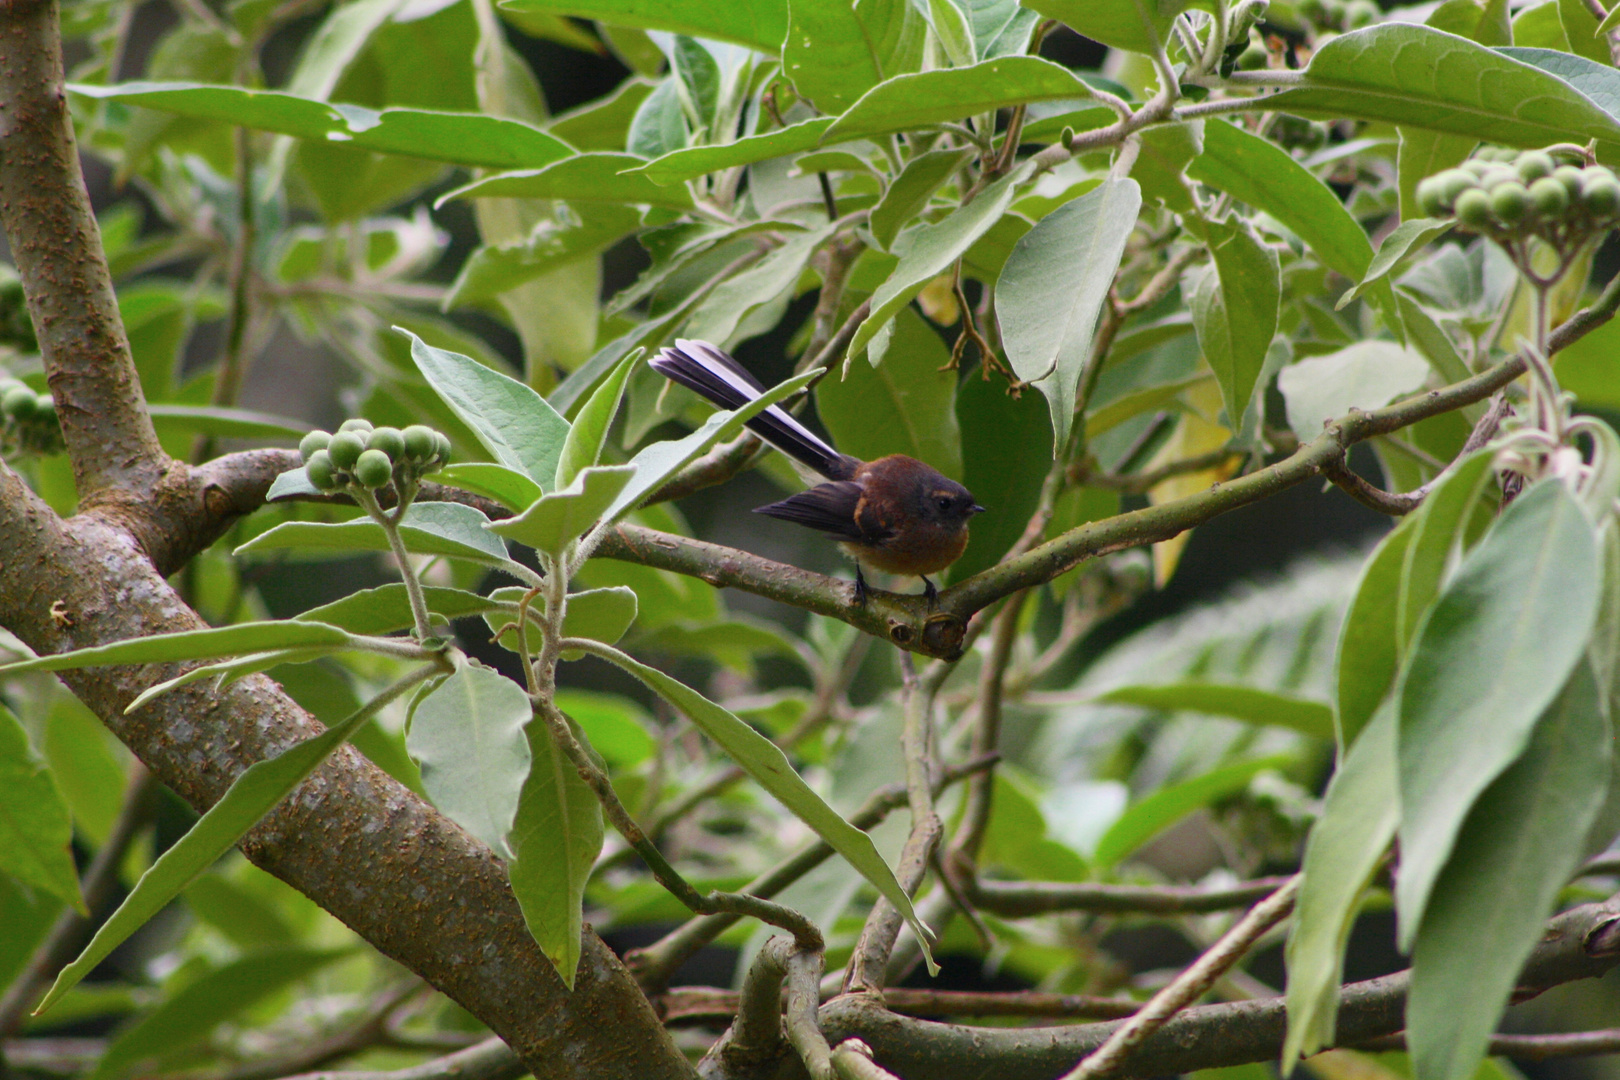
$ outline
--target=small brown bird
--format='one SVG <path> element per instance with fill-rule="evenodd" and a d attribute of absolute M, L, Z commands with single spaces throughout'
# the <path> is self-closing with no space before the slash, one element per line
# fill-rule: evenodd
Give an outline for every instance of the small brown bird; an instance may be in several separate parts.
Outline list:
<path fill-rule="evenodd" d="M 970 518 L 985 510 L 967 489 L 916 458 L 897 453 L 868 462 L 839 453 L 784 410 L 772 405 L 747 424 L 765 441 L 830 481 L 754 511 L 809 527 L 839 538 L 842 549 L 856 561 L 855 600 L 864 603 L 867 589 L 861 569 L 863 563 L 886 573 L 921 577 L 930 603 L 937 591 L 927 575 L 941 571 L 962 556 L 968 542 Z M 679 339 L 650 361 L 654 369 L 722 408 L 733 411 L 758 397 L 765 389 L 728 354 L 708 342 Z"/>

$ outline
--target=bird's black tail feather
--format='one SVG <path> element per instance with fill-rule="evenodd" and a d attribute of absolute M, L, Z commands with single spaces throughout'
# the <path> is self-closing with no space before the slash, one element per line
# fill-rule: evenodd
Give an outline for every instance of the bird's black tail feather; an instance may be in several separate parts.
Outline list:
<path fill-rule="evenodd" d="M 734 410 L 759 397 L 765 388 L 732 358 L 717 347 L 705 341 L 677 339 L 675 346 L 662 349 L 650 362 L 652 367 L 673 381 L 693 391 L 723 409 Z M 839 480 L 848 479 L 859 464 L 857 460 L 840 454 L 784 410 L 773 404 L 746 425 L 769 444 L 829 479 Z"/>

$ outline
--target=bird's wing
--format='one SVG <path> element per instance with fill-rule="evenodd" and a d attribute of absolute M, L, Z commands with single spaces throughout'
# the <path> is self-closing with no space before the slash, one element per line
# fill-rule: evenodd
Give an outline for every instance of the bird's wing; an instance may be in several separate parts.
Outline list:
<path fill-rule="evenodd" d="M 868 542 L 878 539 L 863 533 L 855 517 L 863 492 L 859 484 L 849 481 L 836 481 L 819 485 L 775 503 L 757 508 L 755 512 L 789 521 L 846 539 Z"/>

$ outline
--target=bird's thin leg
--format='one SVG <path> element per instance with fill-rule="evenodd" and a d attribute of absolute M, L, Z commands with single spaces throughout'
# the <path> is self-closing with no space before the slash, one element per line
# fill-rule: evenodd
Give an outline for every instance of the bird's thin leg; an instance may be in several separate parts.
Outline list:
<path fill-rule="evenodd" d="M 858 606 L 865 604 L 868 596 L 868 587 L 865 580 L 858 560 L 855 567 L 855 577 L 853 603 Z"/>
<path fill-rule="evenodd" d="M 924 597 L 931 607 L 935 605 L 937 600 L 937 590 L 934 584 L 925 576 L 920 576 L 924 586 Z"/>

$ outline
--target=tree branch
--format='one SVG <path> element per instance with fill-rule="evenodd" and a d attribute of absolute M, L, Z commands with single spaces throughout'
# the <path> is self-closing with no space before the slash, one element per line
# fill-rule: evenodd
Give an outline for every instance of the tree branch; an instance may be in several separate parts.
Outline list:
<path fill-rule="evenodd" d="M 0 217 L 25 293 L 83 505 L 92 504 L 100 493 L 118 489 L 130 493 L 150 491 L 169 466 L 149 418 L 117 304 L 98 229 L 81 172 L 63 80 L 63 69 L 56 0 L 15 0 L 0 6 Z"/>
<path fill-rule="evenodd" d="M 970 880 L 965 883 L 968 898 L 979 908 L 1003 917 L 1018 918 L 1051 913 L 1077 911 L 1099 914 L 1133 913 L 1167 915 L 1203 913 L 1226 910 L 1253 903 L 1286 884 L 1287 877 L 1267 877 L 1222 888 L 1191 886 L 1144 886 L 1096 883 L 1004 882 L 989 880 Z"/>

